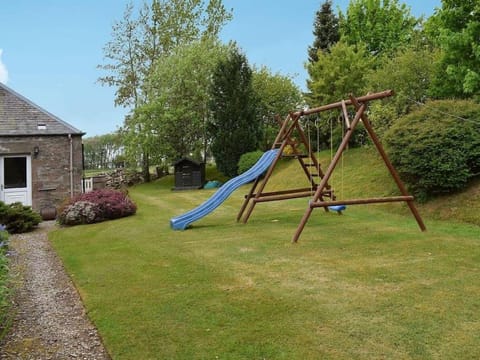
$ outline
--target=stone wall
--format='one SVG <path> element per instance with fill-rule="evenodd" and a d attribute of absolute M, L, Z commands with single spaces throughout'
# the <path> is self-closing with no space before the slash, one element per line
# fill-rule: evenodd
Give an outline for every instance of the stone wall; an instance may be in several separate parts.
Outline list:
<path fill-rule="evenodd" d="M 70 138 L 66 135 L 46 135 L 44 136 L 14 136 L 2 137 L 0 140 L 0 155 L 31 155 L 32 185 L 32 208 L 41 213 L 42 209 L 56 207 L 71 195 L 71 189 L 73 186 L 73 195 L 83 192 L 81 182 L 83 170 L 82 155 L 82 144 L 80 135 L 75 135 Z M 39 150 L 38 156 L 33 153 L 36 146 Z M 70 170 L 71 156 L 72 149 L 72 163 L 73 171 Z M 71 182 L 71 172 L 73 177 L 73 185 Z"/>
<path fill-rule="evenodd" d="M 115 189 L 125 189 L 136 184 L 142 183 L 144 180 L 142 174 L 133 170 L 123 168 L 119 168 L 114 170 L 107 173 L 101 174 L 90 178 L 92 181 L 92 190 L 97 190 L 106 188 Z"/>

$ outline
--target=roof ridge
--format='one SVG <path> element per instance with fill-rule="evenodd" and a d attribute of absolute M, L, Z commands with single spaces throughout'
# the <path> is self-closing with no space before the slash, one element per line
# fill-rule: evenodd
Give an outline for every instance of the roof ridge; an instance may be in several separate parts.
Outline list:
<path fill-rule="evenodd" d="M 58 122 L 67 128 L 73 133 L 78 134 L 85 134 L 84 132 L 80 130 L 68 123 L 61 119 L 57 116 L 46 110 L 42 107 L 27 98 L 14 90 L 8 86 L 0 82 L 0 87 L 4 89 L 6 91 L 15 96 L 29 105 L 35 108 L 41 112 L 54 120 Z"/>

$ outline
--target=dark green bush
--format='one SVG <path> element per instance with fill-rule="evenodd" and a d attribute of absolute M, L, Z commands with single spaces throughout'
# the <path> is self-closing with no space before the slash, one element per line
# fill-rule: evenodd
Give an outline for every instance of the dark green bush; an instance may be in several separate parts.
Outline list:
<path fill-rule="evenodd" d="M 425 200 L 432 195 L 451 192 L 465 187 L 469 179 L 480 174 L 480 105 L 469 101 L 442 100 L 430 102 L 400 119 L 384 134 L 388 153 L 394 165 L 412 192 L 420 201 Z"/>
<path fill-rule="evenodd" d="M 17 233 L 21 233 L 28 232 L 32 230 L 41 222 L 41 218 L 39 214 L 32 210 L 31 206 L 25 206 L 19 202 L 10 204 L 6 204 L 0 201 L 0 224 L 4 224 L 7 230 L 10 234 Z"/>
<path fill-rule="evenodd" d="M 263 154 L 263 152 L 258 150 L 257 151 L 249 152 L 242 155 L 239 160 L 238 165 L 238 174 L 241 174 L 245 172 L 253 166 L 260 159 Z"/>

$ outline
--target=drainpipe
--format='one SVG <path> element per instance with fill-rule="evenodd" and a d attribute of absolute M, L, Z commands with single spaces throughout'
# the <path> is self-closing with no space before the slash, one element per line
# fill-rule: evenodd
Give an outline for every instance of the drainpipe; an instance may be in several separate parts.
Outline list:
<path fill-rule="evenodd" d="M 73 173 L 73 140 L 71 134 L 68 134 L 68 137 L 70 145 L 70 164 L 69 168 L 70 180 L 70 196 L 72 197 L 74 196 L 74 192 Z"/>

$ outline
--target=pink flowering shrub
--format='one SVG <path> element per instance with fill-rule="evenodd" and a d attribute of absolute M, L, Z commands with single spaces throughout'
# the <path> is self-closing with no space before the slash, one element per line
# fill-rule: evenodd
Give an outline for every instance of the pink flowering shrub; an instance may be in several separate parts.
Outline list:
<path fill-rule="evenodd" d="M 67 225 L 73 225 L 94 223 L 128 216 L 135 214 L 136 210 L 136 206 L 130 198 L 124 193 L 120 191 L 108 189 L 102 189 L 78 195 L 68 201 L 59 212 L 58 220 L 60 224 Z"/>

